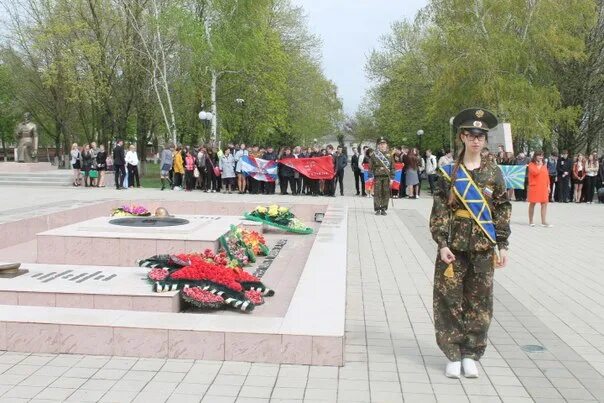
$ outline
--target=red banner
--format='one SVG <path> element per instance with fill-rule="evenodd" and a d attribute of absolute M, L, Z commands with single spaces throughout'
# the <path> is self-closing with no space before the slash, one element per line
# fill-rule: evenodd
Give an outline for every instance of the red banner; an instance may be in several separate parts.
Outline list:
<path fill-rule="evenodd" d="M 310 179 L 333 179 L 335 172 L 333 158 L 330 156 L 322 156 L 324 157 L 301 158 L 289 158 L 277 161 L 281 164 L 291 167 L 303 175 Z"/>

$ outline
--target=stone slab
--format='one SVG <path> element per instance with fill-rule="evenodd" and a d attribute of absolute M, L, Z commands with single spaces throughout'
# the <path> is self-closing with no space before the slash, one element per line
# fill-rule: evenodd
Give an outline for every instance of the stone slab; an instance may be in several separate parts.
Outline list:
<path fill-rule="evenodd" d="M 241 217 L 231 216 L 199 215 L 177 215 L 190 221 L 185 225 L 170 227 L 148 228 L 127 227 L 111 224 L 112 217 L 99 217 L 46 231 L 37 234 L 37 263 L 76 264 L 83 262 L 90 264 L 125 266 L 136 265 L 136 260 L 142 257 L 177 252 L 200 252 L 206 249 L 217 250 L 219 245 L 218 239 L 228 231 L 231 225 L 240 225 Z M 88 253 L 92 250 L 100 250 L 104 253 Z"/>
<path fill-rule="evenodd" d="M 20 268 L 29 271 L 25 274 L 14 278 L 0 278 L 0 303 L 10 305 L 38 306 L 93 309 L 112 309 L 146 311 L 163 312 L 178 312 L 180 308 L 180 299 L 177 291 L 161 293 L 154 293 L 146 279 L 147 270 L 139 267 L 117 268 L 109 266 L 95 266 L 61 265 L 26 263 Z"/>

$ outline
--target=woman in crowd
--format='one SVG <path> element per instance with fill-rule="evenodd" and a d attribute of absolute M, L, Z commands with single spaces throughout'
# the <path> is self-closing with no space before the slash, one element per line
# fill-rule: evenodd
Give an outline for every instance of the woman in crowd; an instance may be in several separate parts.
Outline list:
<path fill-rule="evenodd" d="M 223 154 L 219 161 L 219 167 L 221 172 L 222 184 L 225 188 L 226 193 L 230 194 L 235 187 L 235 180 L 236 176 L 235 169 L 235 161 L 230 149 L 226 147 Z"/>
<path fill-rule="evenodd" d="M 101 144 L 97 153 L 96 158 L 97 169 L 99 174 L 98 187 L 105 187 L 105 176 L 107 168 L 107 153 L 103 144 Z"/>
<path fill-rule="evenodd" d="M 196 162 L 199 173 L 199 177 L 197 179 L 197 188 L 201 190 L 206 190 L 206 185 L 208 181 L 207 176 L 208 175 L 206 165 L 206 161 L 207 155 L 205 147 L 199 146 L 198 150 Z"/>
<path fill-rule="evenodd" d="M 395 148 L 391 154 L 392 160 L 394 164 L 401 163 L 402 163 L 402 156 L 401 152 L 399 148 Z M 400 187 L 399 190 L 391 189 L 391 197 L 395 199 L 399 197 Z"/>
<path fill-rule="evenodd" d="M 136 181 L 136 187 L 140 188 L 139 172 L 138 171 L 139 160 L 136 149 L 135 145 L 131 144 L 129 147 L 129 151 L 127 152 L 125 157 L 125 161 L 127 165 L 128 179 L 128 187 L 134 187 Z"/>
<path fill-rule="evenodd" d="M 572 168 L 572 175 L 574 186 L 574 203 L 581 203 L 582 190 L 586 174 L 585 165 L 585 160 L 582 154 L 578 154 Z"/>
<path fill-rule="evenodd" d="M 97 163 L 97 157 L 99 150 L 98 150 L 96 142 L 91 142 L 90 145 L 90 150 L 92 161 L 91 169 L 89 174 L 90 176 L 90 186 L 94 187 L 98 187 L 98 181 L 99 175 Z"/>
<path fill-rule="evenodd" d="M 163 191 L 167 184 L 171 186 L 171 182 L 169 178 L 169 173 L 172 168 L 173 164 L 173 151 L 172 153 L 173 146 L 166 144 L 160 155 L 160 170 L 161 190 Z"/>
<path fill-rule="evenodd" d="M 242 143 L 240 146 L 239 150 L 237 150 L 234 156 L 235 164 L 236 164 L 235 169 L 237 177 L 237 186 L 239 194 L 244 194 L 246 189 L 246 177 L 242 170 L 242 157 L 248 156 L 248 150 L 246 149 L 246 145 Z"/>
<path fill-rule="evenodd" d="M 195 187 L 195 180 L 196 182 L 195 174 L 196 164 L 195 157 L 193 156 L 189 147 L 187 147 L 186 150 L 184 163 L 185 165 L 185 191 L 192 191 Z"/>
<path fill-rule="evenodd" d="M 551 227 L 546 218 L 549 199 L 549 183 L 550 181 L 547 167 L 544 163 L 544 155 L 542 151 L 536 151 L 533 155 L 531 162 L 528 165 L 528 191 L 529 213 L 529 226 L 534 227 L 535 225 L 533 221 L 535 206 L 538 202 L 541 206 L 541 225 L 544 227 Z"/>
<path fill-rule="evenodd" d="M 183 178 L 185 173 L 184 166 L 184 161 L 180 146 L 177 146 L 173 157 L 173 184 L 175 190 L 181 190 L 183 185 Z"/>
<path fill-rule="evenodd" d="M 73 186 L 78 187 L 76 186 L 81 186 L 81 154 L 77 143 L 73 143 L 71 148 L 70 155 L 71 157 L 70 162 L 73 172 Z"/>
<path fill-rule="evenodd" d="M 418 181 L 416 198 L 417 198 L 421 195 L 422 179 L 423 176 L 425 172 L 425 160 L 421 155 L 420 150 L 416 148 L 414 149 L 418 159 Z"/>
<path fill-rule="evenodd" d="M 216 154 L 214 152 L 209 146 L 207 150 L 206 165 L 208 181 L 206 185 L 206 191 L 209 191 L 213 193 L 219 190 L 218 187 L 218 179 L 221 172 L 216 172 L 215 168 L 217 168 L 217 162 L 218 162 Z"/>
<path fill-rule="evenodd" d="M 597 158 L 597 154 L 593 153 L 589 155 L 586 164 L 586 172 L 584 188 L 585 198 L 586 202 L 590 205 L 593 201 L 594 195 L 594 191 L 597 185 L 598 178 L 599 164 Z"/>
<path fill-rule="evenodd" d="M 90 172 L 92 168 L 93 162 L 92 154 L 91 153 L 89 144 L 86 144 L 81 154 L 82 166 L 84 173 L 84 179 L 85 187 L 93 186 L 90 180 Z"/>
<path fill-rule="evenodd" d="M 405 158 L 405 180 L 407 188 L 407 194 L 410 199 L 418 199 L 417 190 L 419 182 L 418 170 L 419 162 L 419 158 L 417 154 L 417 149 L 413 148 Z"/>
<path fill-rule="evenodd" d="M 374 151 L 371 147 L 367 148 L 365 152 L 365 156 L 363 160 L 363 163 L 366 168 L 365 171 L 368 171 L 370 163 L 371 157 L 373 155 Z M 367 190 L 368 197 L 373 197 L 374 193 L 374 189 L 371 185 Z"/>

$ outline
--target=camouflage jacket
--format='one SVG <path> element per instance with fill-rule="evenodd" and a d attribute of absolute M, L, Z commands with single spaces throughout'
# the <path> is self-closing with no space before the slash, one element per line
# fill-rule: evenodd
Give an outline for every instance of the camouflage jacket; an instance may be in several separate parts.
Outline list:
<path fill-rule="evenodd" d="M 434 241 L 438 243 L 438 248 L 449 246 L 452 250 L 463 251 L 486 251 L 494 248 L 492 243 L 472 218 L 462 218 L 454 215 L 454 211 L 458 209 L 466 209 L 457 198 L 453 206 L 449 206 L 449 196 L 451 191 L 451 184 L 439 168 L 437 184 L 434 193 L 434 200 L 430 218 L 430 228 Z M 490 208 L 496 232 L 496 242 L 500 249 L 507 249 L 510 232 L 511 203 L 508 199 L 505 184 L 501 170 L 493 163 L 483 160 L 481 167 L 472 171 L 468 171 L 476 185 L 480 188 Z M 489 189 L 493 193 L 486 191 L 484 189 Z"/>
<path fill-rule="evenodd" d="M 375 177 L 382 176 L 386 176 L 393 177 L 394 171 L 394 163 L 391 156 L 388 154 L 383 154 L 389 161 L 390 168 L 385 167 L 381 160 L 376 156 L 374 151 L 369 157 L 369 168 L 373 173 Z"/>

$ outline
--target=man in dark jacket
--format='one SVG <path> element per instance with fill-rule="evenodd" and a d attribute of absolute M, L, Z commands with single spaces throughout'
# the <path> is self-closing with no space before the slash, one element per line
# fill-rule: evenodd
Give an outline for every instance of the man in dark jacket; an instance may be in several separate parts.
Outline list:
<path fill-rule="evenodd" d="M 334 179 L 333 194 L 335 194 L 336 185 L 339 181 L 340 195 L 343 196 L 343 186 L 344 170 L 348 163 L 348 159 L 347 155 L 343 153 L 343 149 L 341 145 L 339 145 L 334 156 L 334 164 L 336 175 Z"/>
<path fill-rule="evenodd" d="M 262 159 L 272 161 L 276 161 L 277 159 L 277 155 L 274 151 L 273 147 L 269 146 L 264 154 L 263 153 Z M 264 184 L 264 194 L 271 194 L 269 195 L 275 194 L 275 189 L 276 185 L 275 182 L 267 182 L 265 183 Z"/>
<path fill-rule="evenodd" d="M 288 182 L 291 189 L 291 194 L 294 195 L 296 194 L 296 184 L 294 176 L 295 170 L 288 166 L 283 164 L 279 164 L 280 174 L 280 187 L 282 195 L 287 195 Z M 290 148 L 286 147 L 280 160 L 284 160 L 294 158 Z"/>
<path fill-rule="evenodd" d="M 572 164 L 572 160 L 568 156 L 568 150 L 563 150 L 559 159 L 558 158 L 557 167 L 558 181 L 560 188 L 559 201 L 565 203 L 569 203 L 570 191 L 570 183 Z"/>
<path fill-rule="evenodd" d="M 123 146 L 124 143 L 123 140 L 118 140 L 112 154 L 114 170 L 114 174 L 116 189 L 123 189 L 123 187 L 125 176 L 125 152 Z"/>
<path fill-rule="evenodd" d="M 356 195 L 359 196 L 360 194 L 360 188 L 359 186 L 361 174 L 359 166 L 359 157 L 358 153 L 357 148 L 353 148 L 353 155 L 351 158 L 351 168 L 353 172 L 354 176 L 355 183 Z"/>

